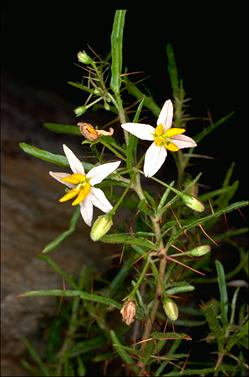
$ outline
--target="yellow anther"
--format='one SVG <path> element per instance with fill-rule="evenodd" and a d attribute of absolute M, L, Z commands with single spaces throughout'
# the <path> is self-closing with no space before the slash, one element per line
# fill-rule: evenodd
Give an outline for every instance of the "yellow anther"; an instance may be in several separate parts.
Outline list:
<path fill-rule="evenodd" d="M 164 140 L 163 136 L 158 136 L 154 138 L 154 141 L 157 146 L 161 146 L 165 144 L 165 138 Z"/>
<path fill-rule="evenodd" d="M 88 195 L 90 192 L 91 187 L 89 183 L 87 182 L 80 190 L 77 198 L 73 201 L 72 205 L 74 206 L 78 204 L 84 200 Z"/>
<path fill-rule="evenodd" d="M 164 129 L 162 124 L 161 124 L 157 126 L 155 130 L 154 136 L 156 137 L 158 136 L 162 136 L 164 133 Z"/>
<path fill-rule="evenodd" d="M 174 143 L 170 141 L 171 142 L 166 143 L 165 145 L 166 149 L 167 149 L 173 152 L 178 151 L 179 149 Z"/>
<path fill-rule="evenodd" d="M 172 128 L 168 129 L 165 133 L 165 137 L 171 138 L 172 137 L 176 135 L 177 135 L 181 134 L 185 132 L 185 129 L 181 128 Z"/>
<path fill-rule="evenodd" d="M 76 173 L 65 177 L 61 179 L 62 181 L 78 185 L 76 184 L 82 183 L 86 181 L 86 176 L 78 173 Z"/>
<path fill-rule="evenodd" d="M 75 188 L 66 193 L 63 197 L 59 199 L 59 202 L 64 202 L 69 200 L 76 196 L 80 191 L 80 189 L 79 188 Z"/>

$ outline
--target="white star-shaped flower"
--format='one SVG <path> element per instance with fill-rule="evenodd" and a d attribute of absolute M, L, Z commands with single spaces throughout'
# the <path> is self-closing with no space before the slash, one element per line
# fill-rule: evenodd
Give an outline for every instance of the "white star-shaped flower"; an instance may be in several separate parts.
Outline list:
<path fill-rule="evenodd" d="M 85 222 L 89 226 L 91 226 L 93 215 L 93 205 L 105 213 L 108 213 L 113 208 L 112 206 L 101 189 L 93 186 L 103 181 L 106 177 L 117 169 L 121 162 L 121 161 L 112 162 L 100 165 L 93 168 L 86 174 L 83 166 L 79 159 L 74 154 L 66 145 L 63 145 L 64 152 L 66 156 L 73 174 L 58 172 L 48 172 L 56 180 L 70 188 L 70 190 L 58 201 L 63 202 L 75 198 L 72 204 L 74 206 L 79 204 L 82 217 Z"/>
<path fill-rule="evenodd" d="M 130 133 L 143 140 L 148 140 L 153 142 L 146 152 L 144 163 L 144 173 L 146 177 L 152 177 L 160 169 L 166 158 L 167 154 L 167 149 L 174 152 L 183 148 L 194 147 L 197 145 L 194 140 L 187 136 L 181 134 L 186 130 L 182 128 L 171 128 L 173 115 L 173 105 L 171 100 L 167 100 L 164 104 L 157 120 L 157 127 L 155 128 L 148 124 L 136 123 L 125 123 L 120 126 Z"/>

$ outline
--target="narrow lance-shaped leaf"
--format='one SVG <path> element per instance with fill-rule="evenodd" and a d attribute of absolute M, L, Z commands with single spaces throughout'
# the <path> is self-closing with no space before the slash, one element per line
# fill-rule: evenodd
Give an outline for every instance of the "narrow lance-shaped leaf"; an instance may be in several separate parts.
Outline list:
<path fill-rule="evenodd" d="M 238 208 L 244 207 L 249 205 L 249 201 L 241 201 L 232 204 L 224 208 L 204 217 L 191 221 L 187 224 L 182 226 L 180 230 L 173 235 L 168 242 L 168 245 L 170 245 L 185 231 L 191 229 L 212 219 L 220 216 L 225 213 L 228 213 Z"/>
<path fill-rule="evenodd" d="M 52 153 L 23 142 L 19 143 L 19 145 L 22 150 L 28 154 L 32 156 L 50 163 L 56 164 L 56 165 L 65 167 L 69 167 L 69 164 L 67 159 L 65 156 Z M 86 170 L 90 170 L 93 166 L 92 164 L 83 162 L 83 165 Z"/>
<path fill-rule="evenodd" d="M 42 251 L 42 253 L 47 253 L 53 250 L 59 246 L 61 242 L 62 242 L 74 232 L 77 222 L 79 218 L 80 212 L 80 207 L 78 206 L 74 212 L 72 217 L 70 221 L 70 225 L 69 228 L 58 236 L 45 247 Z"/>
<path fill-rule="evenodd" d="M 83 300 L 89 300 L 87 301 L 97 302 L 101 303 L 105 305 L 112 306 L 120 310 L 122 306 L 121 304 L 107 297 L 102 296 L 94 294 L 90 294 L 87 292 L 76 290 L 69 290 L 51 289 L 53 290 L 48 290 L 30 291 L 19 295 L 19 297 L 34 297 L 49 296 L 70 297 L 79 297 Z"/>
<path fill-rule="evenodd" d="M 38 258 L 46 262 L 51 269 L 63 278 L 63 280 L 69 284 L 70 288 L 77 289 L 79 288 L 72 276 L 65 271 L 51 258 L 48 255 L 40 254 Z"/>
<path fill-rule="evenodd" d="M 139 100 L 142 100 L 140 99 L 144 98 L 144 106 L 150 110 L 156 118 L 157 116 L 158 118 L 161 108 L 156 104 L 151 96 L 147 96 L 138 89 L 136 85 L 132 83 L 129 79 L 126 78 L 125 81 L 126 88 L 129 93 Z"/>
<path fill-rule="evenodd" d="M 218 351 L 221 351 L 223 345 L 224 333 L 224 332 L 217 318 L 217 315 L 214 308 L 214 303 L 210 303 L 203 306 L 202 309 L 204 313 L 210 329 L 213 336 L 216 338 L 218 346 Z"/>
<path fill-rule="evenodd" d="M 113 345 L 113 347 L 119 355 L 122 360 L 123 360 L 125 364 L 129 365 L 129 368 L 135 373 L 139 372 L 138 371 L 138 368 L 135 363 L 134 361 L 127 351 L 126 352 L 127 347 L 125 347 L 121 344 L 114 331 L 112 330 L 111 329 L 110 333 Z M 132 351 L 133 352 L 134 352 L 133 348 Z"/>
<path fill-rule="evenodd" d="M 155 248 L 155 245 L 150 241 L 144 238 L 140 237 L 136 237 L 126 233 L 120 233 L 116 234 L 110 234 L 105 236 L 101 238 L 101 242 L 113 244 L 119 244 L 119 243 L 123 244 L 127 244 L 141 246 L 146 248 L 153 249 Z"/>
<path fill-rule="evenodd" d="M 220 294 L 220 304 L 221 318 L 223 325 L 226 325 L 228 321 L 227 315 L 228 311 L 228 297 L 227 293 L 225 276 L 224 269 L 222 263 L 218 260 L 216 260 L 215 263 L 218 278 L 218 282 Z"/>
<path fill-rule="evenodd" d="M 116 10 L 114 20 L 112 32 L 111 37 L 111 44 L 112 62 L 111 71 L 112 73 L 110 86 L 115 93 L 119 93 L 120 88 L 121 84 L 122 62 L 122 58 L 123 36 L 123 31 L 124 27 L 126 10 Z"/>
<path fill-rule="evenodd" d="M 177 97 L 179 88 L 178 74 L 177 69 L 174 52 L 173 48 L 171 44 L 167 44 L 166 49 L 168 60 L 168 70 L 170 78 L 173 95 L 175 97 Z"/>
<path fill-rule="evenodd" d="M 62 124 L 48 122 L 44 122 L 46 123 L 43 123 L 43 127 L 44 127 L 48 129 L 53 132 L 61 134 L 69 134 L 79 136 L 81 136 L 81 133 L 79 127 L 74 125 Z"/>
<path fill-rule="evenodd" d="M 212 123 L 202 131 L 195 136 L 194 135 L 194 140 L 198 143 L 205 137 L 213 131 L 218 127 L 222 125 L 223 124 L 234 115 L 234 110 L 227 115 L 218 120 L 217 122 L 213 123 Z M 191 153 L 191 150 L 190 151 Z"/>

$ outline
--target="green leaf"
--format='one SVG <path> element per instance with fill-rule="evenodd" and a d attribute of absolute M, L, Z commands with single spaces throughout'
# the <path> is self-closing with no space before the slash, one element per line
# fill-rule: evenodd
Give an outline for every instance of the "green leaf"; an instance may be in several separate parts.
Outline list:
<path fill-rule="evenodd" d="M 124 27 L 126 10 L 116 10 L 115 14 L 114 19 L 113 27 L 111 37 L 111 51 L 112 59 L 111 74 L 112 72 L 110 87 L 115 93 L 119 93 L 120 88 L 121 84 L 122 62 L 123 35 L 123 31 Z"/>
<path fill-rule="evenodd" d="M 215 372 L 215 369 L 213 368 L 205 368 L 201 369 L 185 369 L 181 371 L 181 376 L 189 376 L 191 375 L 196 376 L 200 376 L 209 375 L 210 377 L 210 374 Z M 179 377 L 179 371 L 173 372 L 175 371 L 164 374 L 164 376 L 171 377 Z"/>
<path fill-rule="evenodd" d="M 215 260 L 215 264 L 218 278 L 218 282 L 220 294 L 220 304 L 221 318 L 223 325 L 226 325 L 228 322 L 227 313 L 228 315 L 228 297 L 227 293 L 225 276 L 224 269 L 222 264 L 219 260 Z"/>
<path fill-rule="evenodd" d="M 130 369 L 135 373 L 139 372 L 138 371 L 138 368 L 135 363 L 134 361 L 127 351 L 127 349 L 129 350 L 130 348 L 131 352 L 132 352 L 136 351 L 131 348 L 123 346 L 117 336 L 113 330 L 111 330 L 110 333 L 113 346 L 113 347 L 119 355 L 125 364 L 129 365 L 129 369 Z"/>
<path fill-rule="evenodd" d="M 162 215 L 163 213 L 162 209 L 165 204 L 169 194 L 171 192 L 170 188 L 174 186 L 175 181 L 172 181 L 169 185 L 170 187 L 167 187 L 165 190 L 165 191 L 162 196 L 158 205 L 156 212 L 158 215 Z"/>
<path fill-rule="evenodd" d="M 143 101 L 144 106 L 150 110 L 152 112 L 154 116 L 158 117 L 161 110 L 159 106 L 156 104 L 151 96 L 147 96 L 138 89 L 136 85 L 132 83 L 129 79 L 125 78 L 125 83 L 128 93 L 132 95 L 139 100 L 144 99 L 144 103 Z"/>
<path fill-rule="evenodd" d="M 228 213 L 238 208 L 244 207 L 249 205 L 249 201 L 241 201 L 232 204 L 226 207 L 204 217 L 196 219 L 193 221 L 187 221 L 187 224 L 182 226 L 180 230 L 174 234 L 172 236 L 168 242 L 169 247 L 181 234 L 182 234 L 187 230 L 194 228 L 194 227 L 207 222 L 212 219 L 217 218 L 225 213 Z"/>
<path fill-rule="evenodd" d="M 153 339 L 162 340 L 162 339 L 167 340 L 174 340 L 181 339 L 189 341 L 192 340 L 190 336 L 189 335 L 184 333 L 168 332 L 163 333 L 161 332 L 153 332 L 152 331 L 151 336 Z"/>
<path fill-rule="evenodd" d="M 194 290 L 195 288 L 194 286 L 187 284 L 183 286 L 179 286 L 171 288 L 170 288 L 166 290 L 166 294 L 170 295 L 173 294 L 179 293 L 190 292 Z"/>
<path fill-rule="evenodd" d="M 43 254 L 50 252 L 59 246 L 61 242 L 62 242 L 71 235 L 74 231 L 78 220 L 80 215 L 80 206 L 77 206 L 77 207 L 72 216 L 70 221 L 70 225 L 68 229 L 62 233 L 49 243 L 42 251 Z"/>
<path fill-rule="evenodd" d="M 31 343 L 24 337 L 23 336 L 22 340 L 30 354 L 30 355 L 35 363 L 36 363 L 40 370 L 42 376 L 50 376 L 50 372 L 49 371 L 44 364 L 41 358 Z"/>
<path fill-rule="evenodd" d="M 129 233 L 118 233 L 116 234 L 110 234 L 105 236 L 101 238 L 101 242 L 113 244 L 120 244 L 118 243 L 124 244 L 141 246 L 147 248 L 155 250 L 155 247 L 154 243 L 144 238 L 140 237 L 135 237 L 135 233 L 134 236 Z"/>
<path fill-rule="evenodd" d="M 77 365 L 78 363 L 77 372 L 78 374 L 77 375 L 81 377 L 84 377 L 86 374 L 86 369 L 84 364 L 80 357 L 77 357 Z"/>
<path fill-rule="evenodd" d="M 45 122 L 44 124 L 43 122 L 43 127 L 44 127 L 48 129 L 53 132 L 61 134 L 69 134 L 73 135 L 82 136 L 80 130 L 78 126 L 65 124 L 53 123 L 49 122 Z"/>
<path fill-rule="evenodd" d="M 206 321 L 187 320 L 178 320 L 174 322 L 176 326 L 191 327 L 197 327 L 202 326 L 206 324 Z"/>
<path fill-rule="evenodd" d="M 239 344 L 240 340 L 244 338 L 246 338 L 248 342 L 249 325 L 248 319 L 247 322 L 243 325 L 241 326 L 237 332 L 232 335 L 229 336 L 229 340 L 225 348 L 227 353 L 228 352 L 232 349 L 232 347 L 235 345 Z"/>
<path fill-rule="evenodd" d="M 50 163 L 65 167 L 69 167 L 69 165 L 68 161 L 66 157 L 62 155 L 54 154 L 45 150 L 36 147 L 23 142 L 22 142 L 18 144 L 22 150 L 28 154 L 32 156 Z M 93 166 L 92 164 L 88 163 L 82 162 L 83 165 L 86 170 L 90 170 Z"/>
<path fill-rule="evenodd" d="M 97 336 L 99 337 L 95 337 L 89 340 L 80 341 L 78 342 L 63 355 L 69 357 L 71 357 L 70 358 L 78 356 L 97 349 L 101 347 L 105 344 L 106 344 L 106 338 L 103 336 Z"/>
<path fill-rule="evenodd" d="M 120 310 L 122 306 L 121 304 L 107 297 L 102 296 L 94 294 L 90 294 L 86 292 L 82 291 L 74 290 L 66 290 L 55 289 L 51 290 L 48 290 L 30 291 L 19 295 L 19 297 L 31 297 L 50 296 L 71 297 L 79 297 L 83 300 L 87 300 L 89 301 L 101 303 L 105 305 L 112 306 Z"/>
<path fill-rule="evenodd" d="M 75 282 L 72 276 L 59 267 L 59 265 L 49 257 L 46 255 L 43 254 L 39 255 L 39 259 L 40 259 L 46 262 L 49 266 L 51 268 L 58 274 L 68 283 L 71 288 L 78 289 L 78 285 Z"/>
<path fill-rule="evenodd" d="M 234 115 L 234 110 L 227 115 L 218 120 L 217 122 L 213 123 L 212 123 L 202 131 L 195 136 L 194 137 L 193 139 L 198 143 L 205 137 L 213 131 L 218 127 L 222 125 L 223 124 Z"/>
<path fill-rule="evenodd" d="M 235 312 L 236 308 L 236 304 L 240 287 L 237 287 L 237 289 L 235 291 L 232 299 L 231 310 L 230 320 L 229 321 L 230 325 L 234 324 Z"/>
<path fill-rule="evenodd" d="M 179 89 L 179 84 L 177 68 L 174 52 L 173 48 L 171 44 L 167 44 L 166 47 L 166 51 L 168 59 L 168 70 L 170 78 L 173 95 L 175 97 L 177 97 Z"/>
<path fill-rule="evenodd" d="M 80 89 L 89 93 L 94 94 L 95 94 L 95 90 L 83 85 L 82 84 L 69 81 L 67 83 L 70 85 Z"/>
<path fill-rule="evenodd" d="M 217 316 L 215 309 L 215 304 L 212 302 L 213 303 L 209 303 L 202 306 L 202 309 L 204 313 L 210 329 L 213 336 L 216 338 L 218 346 L 218 350 L 221 351 L 223 345 L 224 333 L 224 332 L 218 321 Z"/>

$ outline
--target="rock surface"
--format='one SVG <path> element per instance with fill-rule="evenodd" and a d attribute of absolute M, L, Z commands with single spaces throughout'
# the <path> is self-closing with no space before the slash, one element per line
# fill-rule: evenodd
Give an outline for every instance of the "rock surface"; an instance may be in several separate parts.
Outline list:
<path fill-rule="evenodd" d="M 27 291 L 54 288 L 63 289 L 63 281 L 56 273 L 49 268 L 45 262 L 39 259 L 38 255 L 46 244 L 68 228 L 73 209 L 69 203 L 59 204 L 58 199 L 63 193 L 63 187 L 48 175 L 48 170 L 61 171 L 64 169 L 28 156 L 19 149 L 18 142 L 24 141 L 53 152 L 63 154 L 62 145 L 65 141 L 75 152 L 80 151 L 80 139 L 73 137 L 53 134 L 40 126 L 45 121 L 68 123 L 76 123 L 71 105 L 66 103 L 56 95 L 29 88 L 5 79 L 3 87 L 2 114 L 2 239 L 2 275 L 2 296 L 1 300 L 2 312 L 2 350 L 1 363 L 3 376 L 22 376 L 28 373 L 20 367 L 20 359 L 25 357 L 26 350 L 22 340 L 23 335 L 31 341 L 36 339 L 41 321 L 55 314 L 58 303 L 57 299 L 47 297 L 33 298 L 22 298 L 16 296 Z M 92 242 L 89 237 L 89 229 L 80 217 L 78 222 L 76 232 L 61 244 L 59 248 L 53 252 L 53 258 L 64 270 L 76 277 L 84 264 L 95 264 L 100 270 L 105 268 L 103 255 L 104 249 L 102 244 Z"/>

